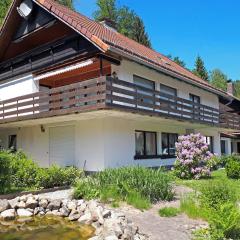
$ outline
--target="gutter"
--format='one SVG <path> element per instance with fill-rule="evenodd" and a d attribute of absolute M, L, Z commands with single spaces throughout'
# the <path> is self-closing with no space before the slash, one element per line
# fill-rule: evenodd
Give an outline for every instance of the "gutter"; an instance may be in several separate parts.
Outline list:
<path fill-rule="evenodd" d="M 216 89 L 208 89 L 206 88 L 201 84 L 196 81 L 194 81 L 189 78 L 183 76 L 179 74 L 173 72 L 169 70 L 163 68 L 159 66 L 154 66 L 154 65 L 147 62 L 138 57 L 134 56 L 132 56 L 120 50 L 115 47 L 111 46 L 109 46 L 109 51 L 110 51 L 116 54 L 123 56 L 128 59 L 133 60 L 131 61 L 137 62 L 148 67 L 157 71 L 159 71 L 165 74 L 173 77 L 183 81 L 192 85 L 196 87 L 197 86 L 209 92 L 216 94 L 225 98 L 229 99 L 229 101 L 232 101 L 232 98 L 226 94 L 222 93 L 224 92 L 219 91 Z"/>

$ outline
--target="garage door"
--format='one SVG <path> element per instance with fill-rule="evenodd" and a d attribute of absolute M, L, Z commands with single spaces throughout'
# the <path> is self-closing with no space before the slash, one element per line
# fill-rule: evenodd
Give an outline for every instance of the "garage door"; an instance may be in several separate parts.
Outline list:
<path fill-rule="evenodd" d="M 60 127 L 54 127 L 49 129 L 49 152 L 50 164 L 57 164 L 61 166 L 70 166 L 75 165 L 75 141 L 74 126 L 62 126 Z"/>

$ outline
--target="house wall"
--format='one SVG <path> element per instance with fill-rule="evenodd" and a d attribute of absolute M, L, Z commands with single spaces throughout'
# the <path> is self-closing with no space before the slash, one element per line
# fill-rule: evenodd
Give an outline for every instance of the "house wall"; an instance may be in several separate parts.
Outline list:
<path fill-rule="evenodd" d="M 75 163 L 79 168 L 83 168 L 88 171 L 99 171 L 105 168 L 111 168 L 130 165 L 138 165 L 152 167 L 171 165 L 174 163 L 175 159 L 160 159 L 134 160 L 135 150 L 135 130 L 156 131 L 158 136 L 157 148 L 160 155 L 161 151 L 161 132 L 167 132 L 172 133 L 185 134 L 188 127 L 188 125 L 180 125 L 175 122 L 171 122 L 171 120 L 163 122 L 160 120 L 156 122 L 146 121 L 139 119 L 132 119 L 113 117 L 106 117 L 104 118 L 78 121 L 44 125 L 44 132 L 41 131 L 40 125 L 36 126 L 12 129 L 0 130 L 0 144 L 4 147 L 8 147 L 8 136 L 11 134 L 17 134 L 17 145 L 18 149 L 23 149 L 28 155 L 42 166 L 47 168 L 49 165 L 49 129 L 52 127 L 69 125 L 74 126 L 75 132 Z M 194 128 L 195 132 L 199 132 L 205 135 L 214 137 L 214 149 L 216 153 L 220 154 L 220 135 L 217 130 L 209 128 L 200 129 Z"/>
<path fill-rule="evenodd" d="M 26 75 L 26 76 L 9 80 L 1 83 L 0 81 L 0 101 L 24 95 L 29 94 L 36 92 L 40 91 L 39 90 L 38 82 L 34 81 L 32 75 Z"/>
<path fill-rule="evenodd" d="M 207 91 L 184 82 L 163 74 L 151 69 L 137 63 L 131 61 L 123 60 L 119 66 L 112 65 L 112 71 L 117 73 L 119 79 L 131 82 L 133 82 L 133 75 L 137 75 L 142 77 L 156 82 L 156 90 L 160 89 L 160 83 L 164 84 L 177 89 L 177 95 L 182 98 L 189 99 L 189 93 L 200 96 L 202 104 L 219 109 L 219 100 L 217 95 Z"/>

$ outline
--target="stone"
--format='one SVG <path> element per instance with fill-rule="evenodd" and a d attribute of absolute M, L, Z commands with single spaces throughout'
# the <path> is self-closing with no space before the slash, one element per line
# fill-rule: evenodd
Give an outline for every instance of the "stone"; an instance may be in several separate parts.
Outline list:
<path fill-rule="evenodd" d="M 62 215 L 64 217 L 68 217 L 70 213 L 70 210 L 66 207 L 63 206 L 63 207 L 59 209 L 59 211 Z"/>
<path fill-rule="evenodd" d="M 14 220 L 16 215 L 15 210 L 16 209 L 10 209 L 6 210 L 2 212 L 1 211 L 0 218 L 1 218 L 6 221 L 10 220 Z"/>
<path fill-rule="evenodd" d="M 91 224 L 92 222 L 92 217 L 90 212 L 88 212 L 86 213 L 79 218 L 78 221 L 83 224 Z"/>
<path fill-rule="evenodd" d="M 9 204 L 8 200 L 4 199 L 6 200 L 0 200 L 0 213 L 10 208 L 10 204 Z"/>
<path fill-rule="evenodd" d="M 69 201 L 67 204 L 67 208 L 70 210 L 76 210 L 77 206 L 77 203 L 74 201 Z"/>
<path fill-rule="evenodd" d="M 103 218 L 107 218 L 111 216 L 111 211 L 109 210 L 104 210 L 102 214 Z"/>
<path fill-rule="evenodd" d="M 25 202 L 27 201 L 27 196 L 25 195 L 21 196 L 20 196 L 19 200 Z"/>
<path fill-rule="evenodd" d="M 61 200 L 53 200 L 48 204 L 47 209 L 48 209 L 52 211 L 53 210 L 59 210 L 61 206 Z"/>
<path fill-rule="evenodd" d="M 108 240 L 118 240 L 118 237 L 115 235 L 109 235 L 111 236 L 107 236 L 103 239 Z"/>
<path fill-rule="evenodd" d="M 77 211 L 75 211 L 73 210 L 68 217 L 68 218 L 70 221 L 74 221 L 78 220 L 81 216 L 81 214 Z"/>
<path fill-rule="evenodd" d="M 36 215 L 40 212 L 44 212 L 44 208 L 40 207 L 38 207 L 34 209 L 33 214 Z"/>
<path fill-rule="evenodd" d="M 39 202 L 39 207 L 46 208 L 47 208 L 48 204 L 48 200 L 46 199 L 41 199 Z"/>
<path fill-rule="evenodd" d="M 106 219 L 104 223 L 103 228 L 104 236 L 109 235 L 109 233 L 113 233 L 118 237 L 122 235 L 123 233 L 123 231 L 119 222 L 114 219 Z"/>
<path fill-rule="evenodd" d="M 77 206 L 81 206 L 84 202 L 85 203 L 84 199 L 81 199 L 77 201 Z"/>
<path fill-rule="evenodd" d="M 17 215 L 20 217 L 29 217 L 33 216 L 33 213 L 27 210 L 22 208 L 23 209 L 17 209 Z"/>
<path fill-rule="evenodd" d="M 26 204 L 26 208 L 30 208 L 33 209 L 37 207 L 38 205 L 38 201 L 33 198 L 34 197 L 30 197 L 28 198 L 27 199 Z"/>
<path fill-rule="evenodd" d="M 81 205 L 77 207 L 77 210 L 81 212 L 84 212 L 86 210 L 87 206 L 87 204 L 86 203 L 82 203 Z"/>
<path fill-rule="evenodd" d="M 37 214 L 40 216 L 44 216 L 45 214 L 45 212 L 43 211 L 41 211 Z"/>
<path fill-rule="evenodd" d="M 61 216 L 61 213 L 57 210 L 53 210 L 52 213 L 52 215 L 57 216 Z"/>
<path fill-rule="evenodd" d="M 17 207 L 18 208 L 26 208 L 26 203 L 25 202 L 20 200 L 20 202 L 18 202 Z"/>
<path fill-rule="evenodd" d="M 20 198 L 18 197 L 15 198 L 8 201 L 9 203 L 11 208 L 13 209 L 17 208 L 18 203 L 20 200 Z"/>
<path fill-rule="evenodd" d="M 89 239 L 90 240 L 104 240 L 104 238 L 100 236 L 95 236 Z"/>

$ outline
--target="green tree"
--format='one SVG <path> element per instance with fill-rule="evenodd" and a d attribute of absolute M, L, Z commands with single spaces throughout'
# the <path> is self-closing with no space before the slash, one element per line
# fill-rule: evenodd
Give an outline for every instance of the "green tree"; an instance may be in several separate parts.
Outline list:
<path fill-rule="evenodd" d="M 151 48 L 151 43 L 148 35 L 145 29 L 145 27 L 143 21 L 139 16 L 135 16 L 133 23 L 132 33 L 131 31 L 130 35 L 130 39 L 131 38 L 137 42 L 150 48 Z"/>
<path fill-rule="evenodd" d="M 144 45 L 148 47 L 151 47 L 151 43 L 148 35 L 145 29 L 145 26 L 143 20 L 132 10 L 126 6 L 121 7 L 117 7 L 116 2 L 116 0 L 97 0 L 97 5 L 98 9 L 94 12 L 93 16 L 95 20 L 100 21 L 106 18 L 116 23 L 116 27 L 118 32 Z"/>
<path fill-rule="evenodd" d="M 177 56 L 173 57 L 170 53 L 168 56 L 167 54 L 167 57 L 179 65 L 185 68 L 186 67 L 186 63 L 181 59 L 179 59 L 181 58 Z"/>
<path fill-rule="evenodd" d="M 74 9 L 73 0 L 57 0 L 59 3 L 65 6 L 66 6 L 71 9 Z"/>
<path fill-rule="evenodd" d="M 234 83 L 234 96 L 237 96 L 235 97 L 240 98 L 240 80 L 236 80 Z"/>
<path fill-rule="evenodd" d="M 104 19 L 105 18 L 109 19 L 115 22 L 117 22 L 118 15 L 118 11 L 116 5 L 116 0 L 97 0 L 96 4 L 97 4 L 98 9 L 95 11 L 93 15 L 95 20 L 98 21 L 100 21 Z"/>
<path fill-rule="evenodd" d="M 10 5 L 12 1 L 13 0 L 1 0 L 0 7 L 0 27 L 2 24 L 4 19 Z"/>
<path fill-rule="evenodd" d="M 208 73 L 205 67 L 204 62 L 200 56 L 197 56 L 195 63 L 195 67 L 193 71 L 194 74 L 206 81 L 208 81 L 209 77 L 208 78 Z"/>
<path fill-rule="evenodd" d="M 224 74 L 221 70 L 217 69 L 213 69 L 215 70 L 211 71 L 210 76 L 210 81 L 211 85 L 217 88 L 221 89 L 225 91 L 227 90 L 227 82 L 228 78 L 226 74 Z"/>

